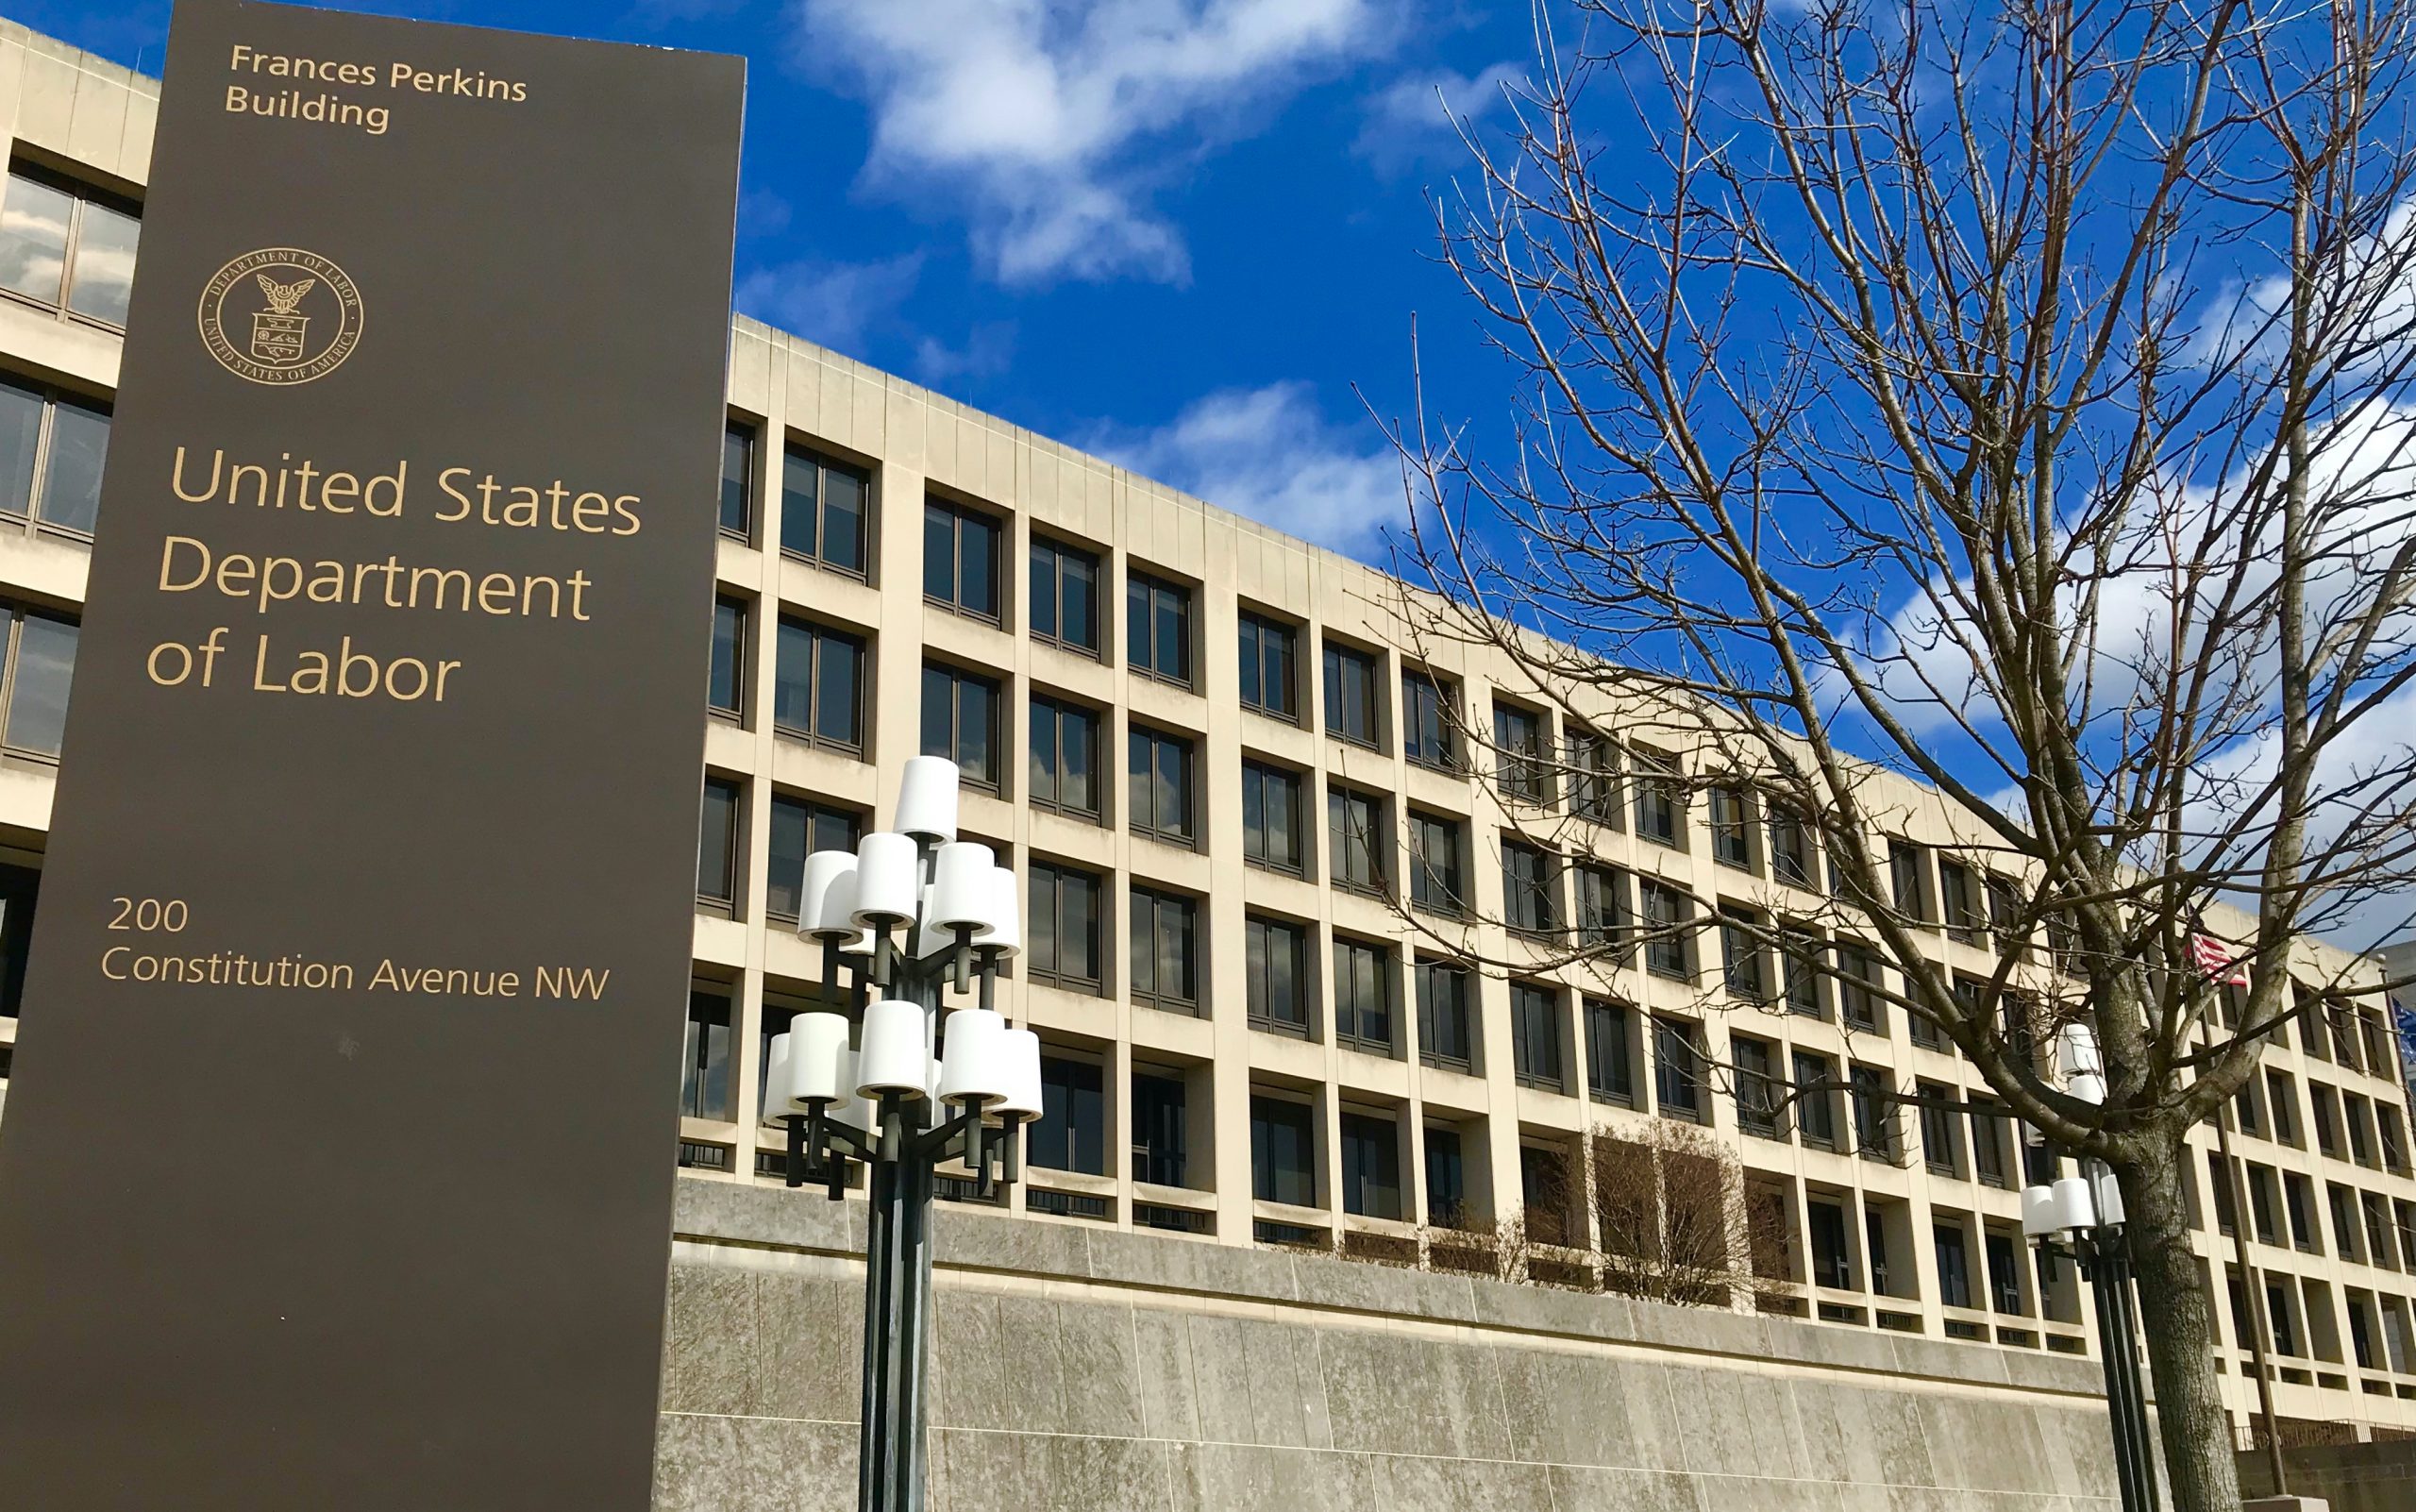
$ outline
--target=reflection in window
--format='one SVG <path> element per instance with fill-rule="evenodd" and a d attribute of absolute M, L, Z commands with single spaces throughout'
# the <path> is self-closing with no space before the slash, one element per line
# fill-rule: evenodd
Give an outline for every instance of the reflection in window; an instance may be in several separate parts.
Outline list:
<path fill-rule="evenodd" d="M 104 462 L 110 433 L 110 415 L 104 410 L 68 397 L 11 382 L 0 381 L 0 512 L 60 530 L 89 535 L 96 524 Z"/>
<path fill-rule="evenodd" d="M 8 612 L 6 711 L 0 714 L 0 745 L 11 751 L 56 759 L 59 753 L 79 634 L 76 624 L 25 612 Z"/>
<path fill-rule="evenodd" d="M 850 752 L 860 752 L 864 745 L 862 714 L 864 644 L 858 637 L 785 616 L 779 625 L 772 712 L 776 729 Z"/>
<path fill-rule="evenodd" d="M 733 421 L 726 426 L 719 493 L 718 526 L 722 533 L 742 541 L 750 540 L 754 512 L 754 471 L 755 433 L 751 427 Z"/>
<path fill-rule="evenodd" d="M 802 875 L 805 857 L 817 850 L 855 850 L 862 832 L 859 816 L 848 811 L 826 807 L 777 793 L 771 802 L 766 912 L 782 920 L 797 919 L 801 901 Z"/>
<path fill-rule="evenodd" d="M 723 994 L 693 991 L 686 1022 L 681 1108 L 684 1117 L 725 1121 L 732 1116 L 730 1054 L 731 1000 Z"/>
<path fill-rule="evenodd" d="M 945 665 L 928 664 L 924 668 L 922 709 L 922 752 L 954 760 L 965 784 L 995 792 L 1001 782 L 998 754 L 998 697 L 997 684 L 987 679 Z"/>
<path fill-rule="evenodd" d="M 1093 656 L 1099 650 L 1097 585 L 1099 562 L 1095 555 L 1054 541 L 1036 537 L 1032 544 L 1029 626 L 1032 637 Z"/>
<path fill-rule="evenodd" d="M 861 578 L 867 570 L 866 542 L 868 474 L 793 445 L 785 449 L 783 461 L 780 544 L 783 551 Z"/>
<path fill-rule="evenodd" d="M 951 505 L 927 501 L 924 549 L 924 590 L 927 600 L 956 608 L 965 613 L 997 623 L 1000 617 L 998 563 L 1000 526 L 991 517 Z"/>
<path fill-rule="evenodd" d="M 41 303 L 113 326 L 125 326 L 140 236 L 140 217 L 131 204 L 58 176 L 19 168 L 9 172 L 4 197 L 0 197 L 0 287 Z"/>

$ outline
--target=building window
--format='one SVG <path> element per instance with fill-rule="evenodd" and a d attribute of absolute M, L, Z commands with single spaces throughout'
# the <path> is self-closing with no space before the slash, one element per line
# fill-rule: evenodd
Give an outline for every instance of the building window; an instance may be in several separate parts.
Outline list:
<path fill-rule="evenodd" d="M 1031 1127 L 1028 1159 L 1034 1167 L 1092 1175 L 1105 1175 L 1105 1113 L 1102 1067 L 1089 1062 L 1044 1055 L 1041 1067 L 1042 1115 Z"/>
<path fill-rule="evenodd" d="M 731 1000 L 722 994 L 692 991 L 686 1022 L 681 1106 L 682 1116 L 724 1122 L 731 1117 Z"/>
<path fill-rule="evenodd" d="M 1247 761 L 1242 769 L 1242 795 L 1245 861 L 1265 868 L 1299 876 L 1303 871 L 1303 849 L 1300 824 L 1301 780 L 1297 774 Z"/>
<path fill-rule="evenodd" d="M 1787 1138 L 1785 1081 L 1779 1073 L 1776 1047 L 1767 1041 L 1732 1035 L 1731 1047 L 1736 1076 L 1735 1095 L 1740 1130 L 1749 1134 L 1770 1139 Z"/>
<path fill-rule="evenodd" d="M 1295 628 L 1246 612 L 1239 618 L 1240 700 L 1243 706 L 1295 724 L 1299 719 L 1297 674 L 1297 632 Z"/>
<path fill-rule="evenodd" d="M 1404 670 L 1402 680 L 1403 733 L 1404 756 L 1410 763 L 1440 771 L 1458 772 L 1461 764 L 1456 739 L 1456 688 L 1424 670 Z"/>
<path fill-rule="evenodd" d="M 1849 1069 L 1849 1085 L 1857 1151 L 1863 1157 L 1892 1163 L 1897 1157 L 1896 1117 L 1886 1073 L 1877 1067 L 1857 1064 Z"/>
<path fill-rule="evenodd" d="M 1993 1231 L 1984 1234 L 1984 1246 L 1989 1280 L 1992 1308 L 1999 1314 L 2016 1316 L 2024 1315 L 2022 1297 L 2020 1252 L 2010 1235 Z"/>
<path fill-rule="evenodd" d="M 30 868 L 0 865 L 0 1017 L 12 1018 L 20 1016 L 33 921 L 38 901 L 41 873 Z M 8 1076 L 8 1047 L 0 1046 L 0 1082 Z"/>
<path fill-rule="evenodd" d="M 2301 1142 L 2296 1109 L 2295 1083 L 2286 1072 L 2269 1068 L 2266 1073 L 2267 1099 L 2271 1113 L 2274 1137 L 2277 1141 L 2295 1146 Z"/>
<path fill-rule="evenodd" d="M 1750 807 L 1743 790 L 1731 786 L 1714 786 L 1708 792 L 1708 817 L 1714 859 L 1720 865 L 1736 869 L 1751 870 L 1753 866 Z"/>
<path fill-rule="evenodd" d="M 1832 1289 L 1853 1289 L 1854 1282 L 1844 1210 L 1834 1201 L 1813 1201 L 1806 1203 L 1805 1212 L 1810 1245 L 1812 1279 L 1816 1285 Z"/>
<path fill-rule="evenodd" d="M 718 524 L 721 533 L 742 542 L 750 541 L 754 515 L 756 432 L 752 427 L 733 420 L 726 426 L 721 472 Z"/>
<path fill-rule="evenodd" d="M 0 379 L 0 512 L 39 527 L 90 536 L 96 525 L 103 468 L 111 428 L 110 414 L 101 407 Z"/>
<path fill-rule="evenodd" d="M 1033 638 L 1096 658 L 1100 650 L 1098 590 L 1099 559 L 1090 552 L 1041 537 L 1033 537 L 1031 553 L 1029 628 Z"/>
<path fill-rule="evenodd" d="M 2338 1106 L 2335 1092 L 2325 1084 L 2310 1081 L 2309 1092 L 2311 1113 L 2319 1152 L 2337 1159 L 2340 1153 Z"/>
<path fill-rule="evenodd" d="M 1099 716 L 1095 711 L 1051 697 L 1033 696 L 1031 706 L 1031 764 L 1029 799 L 1032 806 L 1096 821 L 1104 817 L 1099 769 Z"/>
<path fill-rule="evenodd" d="M 1782 929 L 1779 932 L 1780 941 L 1779 965 L 1783 976 L 1782 990 L 1787 1008 L 1792 1014 L 1825 1020 L 1829 1017 L 1825 984 L 1818 964 L 1823 949 L 1819 935 L 1803 929 Z"/>
<path fill-rule="evenodd" d="M 1410 815 L 1410 844 L 1413 871 L 1411 899 L 1414 905 L 1429 912 L 1454 916 L 1464 915 L 1466 895 L 1462 872 L 1461 825 L 1456 819 L 1413 811 Z"/>
<path fill-rule="evenodd" d="M 1796 1094 L 1797 1119 L 1804 1143 L 1835 1151 L 1838 1145 L 1837 1120 L 1836 1117 L 1837 1083 L 1836 1062 L 1828 1056 L 1798 1050 L 1792 1059 Z"/>
<path fill-rule="evenodd" d="M 1971 1109 L 1970 1129 L 1975 1174 L 1983 1184 L 2003 1188 L 2009 1184 L 2005 1143 L 2009 1131 L 2007 1118 L 1991 1104 L 1987 1107 L 1975 1106 Z"/>
<path fill-rule="evenodd" d="M 1683 893 L 1659 882 L 1638 879 L 1639 926 L 1644 932 L 1644 957 L 1647 970 L 1655 975 L 1690 982 L 1695 975 L 1690 899 Z"/>
<path fill-rule="evenodd" d="M 1960 943 L 1979 945 L 1987 926 L 1984 899 L 1979 881 L 1969 865 L 1940 857 L 1938 867 L 1940 905 L 1949 936 Z"/>
<path fill-rule="evenodd" d="M 1633 1106 L 1635 1098 L 1631 1012 L 1625 1004 L 1591 997 L 1585 999 L 1582 1007 L 1586 1037 L 1587 1094 L 1595 1100 Z"/>
<path fill-rule="evenodd" d="M 743 718 L 744 682 L 747 609 L 743 601 L 724 596 L 715 599 L 709 679 L 709 710 L 734 718 Z"/>
<path fill-rule="evenodd" d="M 1618 747 L 1609 737 L 1591 731 L 1574 730 L 1569 739 L 1572 810 L 1581 817 L 1615 829 L 1624 829 L 1624 800 L 1620 780 L 1620 760 Z"/>
<path fill-rule="evenodd" d="M 1156 1074 L 1136 1070 L 1132 1075 L 1132 1139 L 1134 1158 L 1133 1177 L 1137 1182 L 1169 1187 L 1184 1186 L 1187 1170 L 1188 1118 L 1186 1084 L 1180 1076 Z"/>
<path fill-rule="evenodd" d="M 1133 671 L 1186 687 L 1192 685 L 1191 620 L 1191 595 L 1186 588 L 1135 572 L 1128 574 L 1127 661 Z"/>
<path fill-rule="evenodd" d="M 1549 934 L 1558 930 L 1557 885 L 1558 858 L 1550 852 L 1514 841 L 1504 840 L 1502 846 L 1505 915 L 1504 923 L 1510 930 L 1532 935 Z"/>
<path fill-rule="evenodd" d="M 2319 1243 L 2313 1212 L 2312 1186 L 2306 1176 L 2291 1171 L 2284 1175 L 2285 1207 L 2293 1246 L 2302 1252 L 2317 1252 Z"/>
<path fill-rule="evenodd" d="M 1925 848 L 1892 836 L 1888 842 L 1891 897 L 1894 909 L 1906 922 L 1926 923 L 1932 916 L 1929 907 L 1931 894 L 1928 880 L 1929 858 Z"/>
<path fill-rule="evenodd" d="M 0 210 L 0 287 L 42 304 L 114 327 L 125 326 L 141 230 L 139 211 L 134 205 L 76 182 L 19 164 L 11 167 Z"/>
<path fill-rule="evenodd" d="M 1250 1027 L 1306 1037 L 1313 1035 L 1305 992 L 1308 982 L 1306 932 L 1300 925 L 1254 915 L 1246 921 L 1246 1008 Z"/>
<path fill-rule="evenodd" d="M 1339 1118 L 1340 1153 L 1344 1210 L 1351 1215 L 1396 1220 L 1401 1217 L 1398 1120 L 1394 1118 L 1345 1112 Z"/>
<path fill-rule="evenodd" d="M 1879 963 L 1871 950 L 1840 941 L 1835 950 L 1841 1014 L 1848 1027 L 1874 1033 L 1885 1033 L 1883 992 Z"/>
<path fill-rule="evenodd" d="M 1253 1095 L 1250 1100 L 1250 1119 L 1253 1195 L 1256 1200 L 1302 1206 L 1317 1206 L 1315 1139 L 1312 1111 L 1306 1104 L 1263 1095 Z"/>
<path fill-rule="evenodd" d="M 1334 941 L 1334 1028 L 1336 1042 L 1386 1057 L 1394 1050 L 1394 977 L 1392 953 L 1383 945 L 1336 936 Z"/>
<path fill-rule="evenodd" d="M 1583 864 L 1576 868 L 1577 921 L 1581 946 L 1619 958 L 1625 954 L 1631 922 L 1627 875 L 1620 870 Z"/>
<path fill-rule="evenodd" d="M 1971 1306 L 1965 1231 L 1959 1223 L 1934 1224 L 1934 1243 L 1941 1303 L 1947 1307 L 1967 1308 Z"/>
<path fill-rule="evenodd" d="M 1129 731 L 1128 804 L 1132 830 L 1136 833 L 1187 848 L 1195 844 L 1193 747 L 1188 739 L 1133 725 Z"/>
<path fill-rule="evenodd" d="M 1552 785 L 1546 752 L 1545 717 L 1541 713 L 1497 701 L 1495 708 L 1495 732 L 1498 790 L 1506 800 L 1541 804 L 1549 800 Z"/>
<path fill-rule="evenodd" d="M 1466 1071 L 1473 1067 L 1474 1031 L 1471 1010 L 1472 977 L 1469 967 L 1459 963 L 1440 960 L 1421 960 L 1417 966 L 1420 1060 L 1431 1066 Z"/>
<path fill-rule="evenodd" d="M 772 917 L 794 922 L 799 914 L 805 856 L 819 850 L 855 850 L 861 836 L 861 819 L 849 811 L 823 807 L 799 798 L 775 793 L 771 800 L 766 911 Z"/>
<path fill-rule="evenodd" d="M 863 703 L 864 644 L 859 637 L 784 616 L 779 624 L 772 708 L 774 726 L 780 732 L 858 755 L 864 748 Z"/>
<path fill-rule="evenodd" d="M 699 901 L 735 910 L 743 832 L 741 822 L 743 803 L 741 784 L 735 781 L 708 776 L 703 784 L 697 884 Z"/>
<path fill-rule="evenodd" d="M 1468 1218 L 1465 1164 L 1460 1134 L 1454 1130 L 1428 1125 L 1424 1132 L 1426 1196 L 1425 1219 L 1431 1225 L 1451 1230 L 1464 1227 Z"/>
<path fill-rule="evenodd" d="M 1324 687 L 1327 732 L 1340 739 L 1371 748 L 1380 745 L 1380 724 L 1377 659 L 1367 653 L 1328 643 L 1323 651 Z"/>
<path fill-rule="evenodd" d="M 784 450 L 780 541 L 782 551 L 859 578 L 866 577 L 869 474 L 792 445 Z"/>
<path fill-rule="evenodd" d="M 926 664 L 923 674 L 922 707 L 922 753 L 948 758 L 957 764 L 965 785 L 996 793 L 1000 786 L 998 685 L 992 680 L 942 664 Z"/>
<path fill-rule="evenodd" d="M 1034 980 L 1096 994 L 1102 989 L 1101 880 L 1095 874 L 1062 865 L 1034 862 L 1029 869 L 1030 933 L 1025 963 Z"/>
<path fill-rule="evenodd" d="M 1682 792 L 1673 762 L 1658 753 L 1639 748 L 1631 754 L 1635 777 L 1636 833 L 1642 839 L 1671 848 L 1684 848 Z"/>
<path fill-rule="evenodd" d="M 1389 893 L 1388 861 L 1391 846 L 1381 797 L 1334 785 L 1328 792 L 1329 837 L 1332 858 L 1331 881 L 1337 888 L 1380 897 Z"/>
<path fill-rule="evenodd" d="M 1200 1000 L 1197 960 L 1198 909 L 1195 899 L 1135 886 L 1131 890 L 1131 996 L 1133 1001 L 1174 1013 L 1196 1014 Z"/>
<path fill-rule="evenodd" d="M 935 500 L 926 500 L 924 544 L 924 590 L 926 600 L 992 623 L 1001 621 L 998 570 L 1000 523 L 985 514 Z"/>
<path fill-rule="evenodd" d="M 1801 888 L 1812 887 L 1813 866 L 1810 833 L 1802 817 L 1792 810 L 1772 803 L 1768 807 L 1766 827 L 1772 876 L 1777 880 Z"/>
<path fill-rule="evenodd" d="M 1766 1003 L 1770 997 L 1770 970 L 1762 937 L 1767 926 L 1758 918 L 1738 908 L 1723 905 L 1719 912 L 1723 980 L 1727 994 L 1746 1002 Z"/>
<path fill-rule="evenodd" d="M 1570 1218 L 1571 1200 L 1579 1196 L 1569 1179 L 1569 1163 L 1565 1151 L 1522 1144 L 1520 1148 L 1520 1192 L 1528 1239 L 1538 1244 L 1560 1246 L 1582 1241 Z"/>
<path fill-rule="evenodd" d="M 1875 1295 L 1886 1296 L 1896 1295 L 1890 1284 L 1890 1247 L 1888 1241 L 1888 1226 L 1885 1215 L 1879 1206 L 1866 1199 L 1864 1206 L 1866 1245 L 1865 1259 L 1871 1291 Z"/>
<path fill-rule="evenodd" d="M 1702 1027 L 1693 1021 L 1657 1014 L 1653 1018 L 1653 1050 L 1656 1111 L 1666 1117 L 1698 1122 L 1708 1120 L 1703 1095 L 1705 1058 Z"/>
<path fill-rule="evenodd" d="M 1923 1157 L 1927 1168 L 1934 1173 L 1958 1179 L 1963 1175 L 1958 1135 L 1960 1121 L 1953 1108 L 1939 1104 L 1955 1099 L 1954 1089 L 1939 1084 L 1917 1082 L 1917 1094 L 1923 1100 L 1920 1107 L 1920 1125 Z"/>
<path fill-rule="evenodd" d="M 79 636 L 76 623 L 0 606 L 7 639 L 6 692 L 0 692 L 0 745 L 11 753 L 56 760 L 59 753 Z"/>

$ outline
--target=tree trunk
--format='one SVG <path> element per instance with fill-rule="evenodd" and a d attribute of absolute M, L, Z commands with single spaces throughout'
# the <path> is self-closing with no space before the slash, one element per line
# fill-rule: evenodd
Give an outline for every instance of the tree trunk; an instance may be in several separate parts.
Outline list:
<path fill-rule="evenodd" d="M 2214 1364 L 2215 1338 L 2209 1288 L 2204 1285 L 2191 1243 L 2182 1183 L 2185 1149 L 2178 1140 L 2115 1167 L 2121 1184 L 2161 1443 L 2175 1512 L 2238 1512 L 2241 1499 L 2234 1453 L 2234 1434 L 2221 1398 Z"/>

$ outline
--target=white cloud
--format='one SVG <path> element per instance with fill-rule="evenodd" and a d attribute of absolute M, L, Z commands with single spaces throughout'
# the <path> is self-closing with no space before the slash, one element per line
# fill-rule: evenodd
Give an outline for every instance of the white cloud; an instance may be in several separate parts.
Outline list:
<path fill-rule="evenodd" d="M 1016 328 L 1012 322 L 986 322 L 974 327 L 960 346 L 951 346 L 929 336 L 918 341 L 914 365 L 918 376 L 928 382 L 937 383 L 959 378 L 987 378 L 1005 372 L 1012 360 Z"/>
<path fill-rule="evenodd" d="M 2416 198 L 2394 204 L 2374 235 L 2356 238 L 2341 260 L 2347 276 L 2328 280 L 2315 318 L 2323 328 L 2340 330 L 2352 350 L 2341 354 L 2343 369 L 2352 378 L 2404 360 L 2408 342 L 2416 331 Z M 2288 349 L 2291 279 L 2286 271 L 2258 278 L 2227 281 L 2198 318 L 2181 353 L 2184 362 L 2206 366 L 2236 359 L 2250 372 L 2268 372 Z"/>
<path fill-rule="evenodd" d="M 1388 171 L 1401 167 L 1429 152 L 1457 148 L 1459 124 L 1474 121 L 1504 102 L 1503 89 L 1521 76 L 1522 65 L 1504 60 L 1470 76 L 1448 70 L 1404 76 L 1366 101 L 1362 128 L 1353 145 L 1354 152 Z"/>
<path fill-rule="evenodd" d="M 870 328 L 889 318 L 912 293 L 920 273 L 922 254 L 914 253 L 877 261 L 854 263 L 811 259 L 753 269 L 738 279 L 732 300 L 738 311 L 828 347 L 854 350 Z"/>
<path fill-rule="evenodd" d="M 928 193 L 934 187 L 964 196 L 978 252 L 1009 283 L 1131 275 L 1179 282 L 1189 269 L 1182 237 L 1150 202 L 1152 192 L 1229 123 L 1237 108 L 1286 95 L 1315 72 L 1380 46 L 1390 27 L 1378 0 L 800 0 L 802 53 L 811 65 L 836 70 L 869 96 L 876 123 L 869 175 Z"/>
<path fill-rule="evenodd" d="M 1140 434 L 1112 432 L 1093 438 L 1090 446 L 1127 467 L 1300 538 L 1368 559 L 1381 548 L 1384 528 L 1405 523 L 1407 489 L 1400 460 L 1390 445 L 1372 433 L 1364 440 L 1324 421 L 1309 385 L 1297 380 L 1214 393 L 1187 407 L 1168 426 Z"/>

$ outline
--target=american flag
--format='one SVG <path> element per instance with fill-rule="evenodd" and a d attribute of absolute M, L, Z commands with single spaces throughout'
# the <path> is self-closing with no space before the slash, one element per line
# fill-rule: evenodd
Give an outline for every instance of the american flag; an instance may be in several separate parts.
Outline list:
<path fill-rule="evenodd" d="M 2202 932 L 2191 933 L 2190 944 L 2192 959 L 2199 970 L 2218 985 L 2226 986 L 2250 984 L 2245 966 L 2236 963 L 2227 946 L 2210 934 Z"/>

